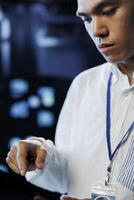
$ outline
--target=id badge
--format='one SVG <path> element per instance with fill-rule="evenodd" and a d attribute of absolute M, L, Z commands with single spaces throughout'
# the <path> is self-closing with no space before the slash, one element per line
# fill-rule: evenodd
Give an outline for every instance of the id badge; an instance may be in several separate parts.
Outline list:
<path fill-rule="evenodd" d="M 117 200 L 116 197 L 116 189 L 114 185 L 112 184 L 108 184 L 108 186 L 107 186 L 102 183 L 100 183 L 92 185 L 91 190 L 91 200 Z"/>

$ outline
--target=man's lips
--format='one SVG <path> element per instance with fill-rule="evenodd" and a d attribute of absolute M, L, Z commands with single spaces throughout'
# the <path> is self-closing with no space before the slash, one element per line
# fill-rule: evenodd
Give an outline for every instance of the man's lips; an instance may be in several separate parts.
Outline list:
<path fill-rule="evenodd" d="M 99 50 L 103 53 L 106 53 L 110 51 L 111 49 L 112 51 L 112 49 L 115 45 L 116 44 L 112 44 L 102 43 L 104 44 L 99 44 L 98 46 Z"/>

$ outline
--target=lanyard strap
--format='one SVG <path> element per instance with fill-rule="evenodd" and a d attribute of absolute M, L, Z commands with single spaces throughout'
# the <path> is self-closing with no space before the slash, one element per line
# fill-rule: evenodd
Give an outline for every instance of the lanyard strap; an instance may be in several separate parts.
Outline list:
<path fill-rule="evenodd" d="M 110 134 L 111 124 L 111 120 L 110 116 L 111 110 L 111 84 L 113 73 L 111 72 L 108 80 L 107 89 L 107 95 L 106 110 L 106 132 L 107 144 L 109 159 L 111 163 L 115 155 L 121 146 L 127 139 L 134 128 L 134 120 L 131 125 L 124 135 L 120 142 L 119 142 L 117 146 L 113 152 L 112 154 L 111 141 Z M 111 167 L 109 166 L 107 170 L 109 171 L 107 172 L 111 172 Z"/>
<path fill-rule="evenodd" d="M 110 114 L 111 112 L 111 84 L 113 73 L 111 72 L 108 80 L 107 89 L 107 95 L 106 110 L 106 131 L 107 145 L 109 158 L 110 162 L 112 159 L 111 144 L 110 132 L 111 124 Z"/>

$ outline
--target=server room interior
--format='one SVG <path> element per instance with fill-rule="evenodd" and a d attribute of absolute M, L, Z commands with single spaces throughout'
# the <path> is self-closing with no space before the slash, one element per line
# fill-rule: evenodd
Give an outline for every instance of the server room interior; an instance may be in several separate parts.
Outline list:
<path fill-rule="evenodd" d="M 54 141 L 55 131 L 58 116 L 67 92 L 73 78 L 82 71 L 105 62 L 104 58 L 100 54 L 97 50 L 92 41 L 88 36 L 80 19 L 75 15 L 77 7 L 76 1 L 68 0 L 48 0 L 26 1 L 22 0 L 16 1 L 11 1 L 1 0 L 0 5 L 0 130 L 1 132 L 0 141 L 0 200 L 33 200 L 34 196 L 39 195 L 43 196 L 48 200 L 59 199 L 60 193 L 51 192 L 35 186 L 27 182 L 24 177 L 17 175 L 9 169 L 5 161 L 7 153 L 12 145 L 16 143 L 19 139 L 23 139 L 33 135 L 36 136 L 40 136 Z"/>

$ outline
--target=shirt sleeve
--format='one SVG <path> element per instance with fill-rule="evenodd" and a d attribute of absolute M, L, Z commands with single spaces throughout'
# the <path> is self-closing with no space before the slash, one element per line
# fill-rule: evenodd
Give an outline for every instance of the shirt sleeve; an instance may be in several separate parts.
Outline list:
<path fill-rule="evenodd" d="M 47 151 L 47 157 L 45 162 L 45 166 L 43 170 L 36 169 L 36 170 L 29 172 L 26 173 L 26 179 L 33 184 L 44 189 L 54 192 L 58 192 L 62 194 L 66 193 L 67 189 L 67 183 L 66 174 L 67 168 L 66 170 L 67 165 L 64 157 L 57 149 L 53 143 L 53 142 L 49 140 L 45 140 L 45 144 L 44 145 Z"/>
<path fill-rule="evenodd" d="M 72 105 L 74 101 L 74 85 L 73 82 L 67 94 L 67 96 L 60 114 L 56 130 L 55 139 L 55 145 L 52 141 L 48 140 L 44 140 L 44 144 L 47 151 L 47 157 L 45 162 L 45 166 L 43 170 L 36 169 L 36 170 L 29 172 L 26 173 L 26 180 L 37 186 L 53 192 L 58 192 L 62 194 L 68 193 L 67 192 L 67 183 L 68 185 L 67 176 L 67 164 L 68 162 L 67 147 L 69 140 L 71 132 L 71 128 L 72 118 L 71 119 L 72 113 L 73 105 Z"/>

